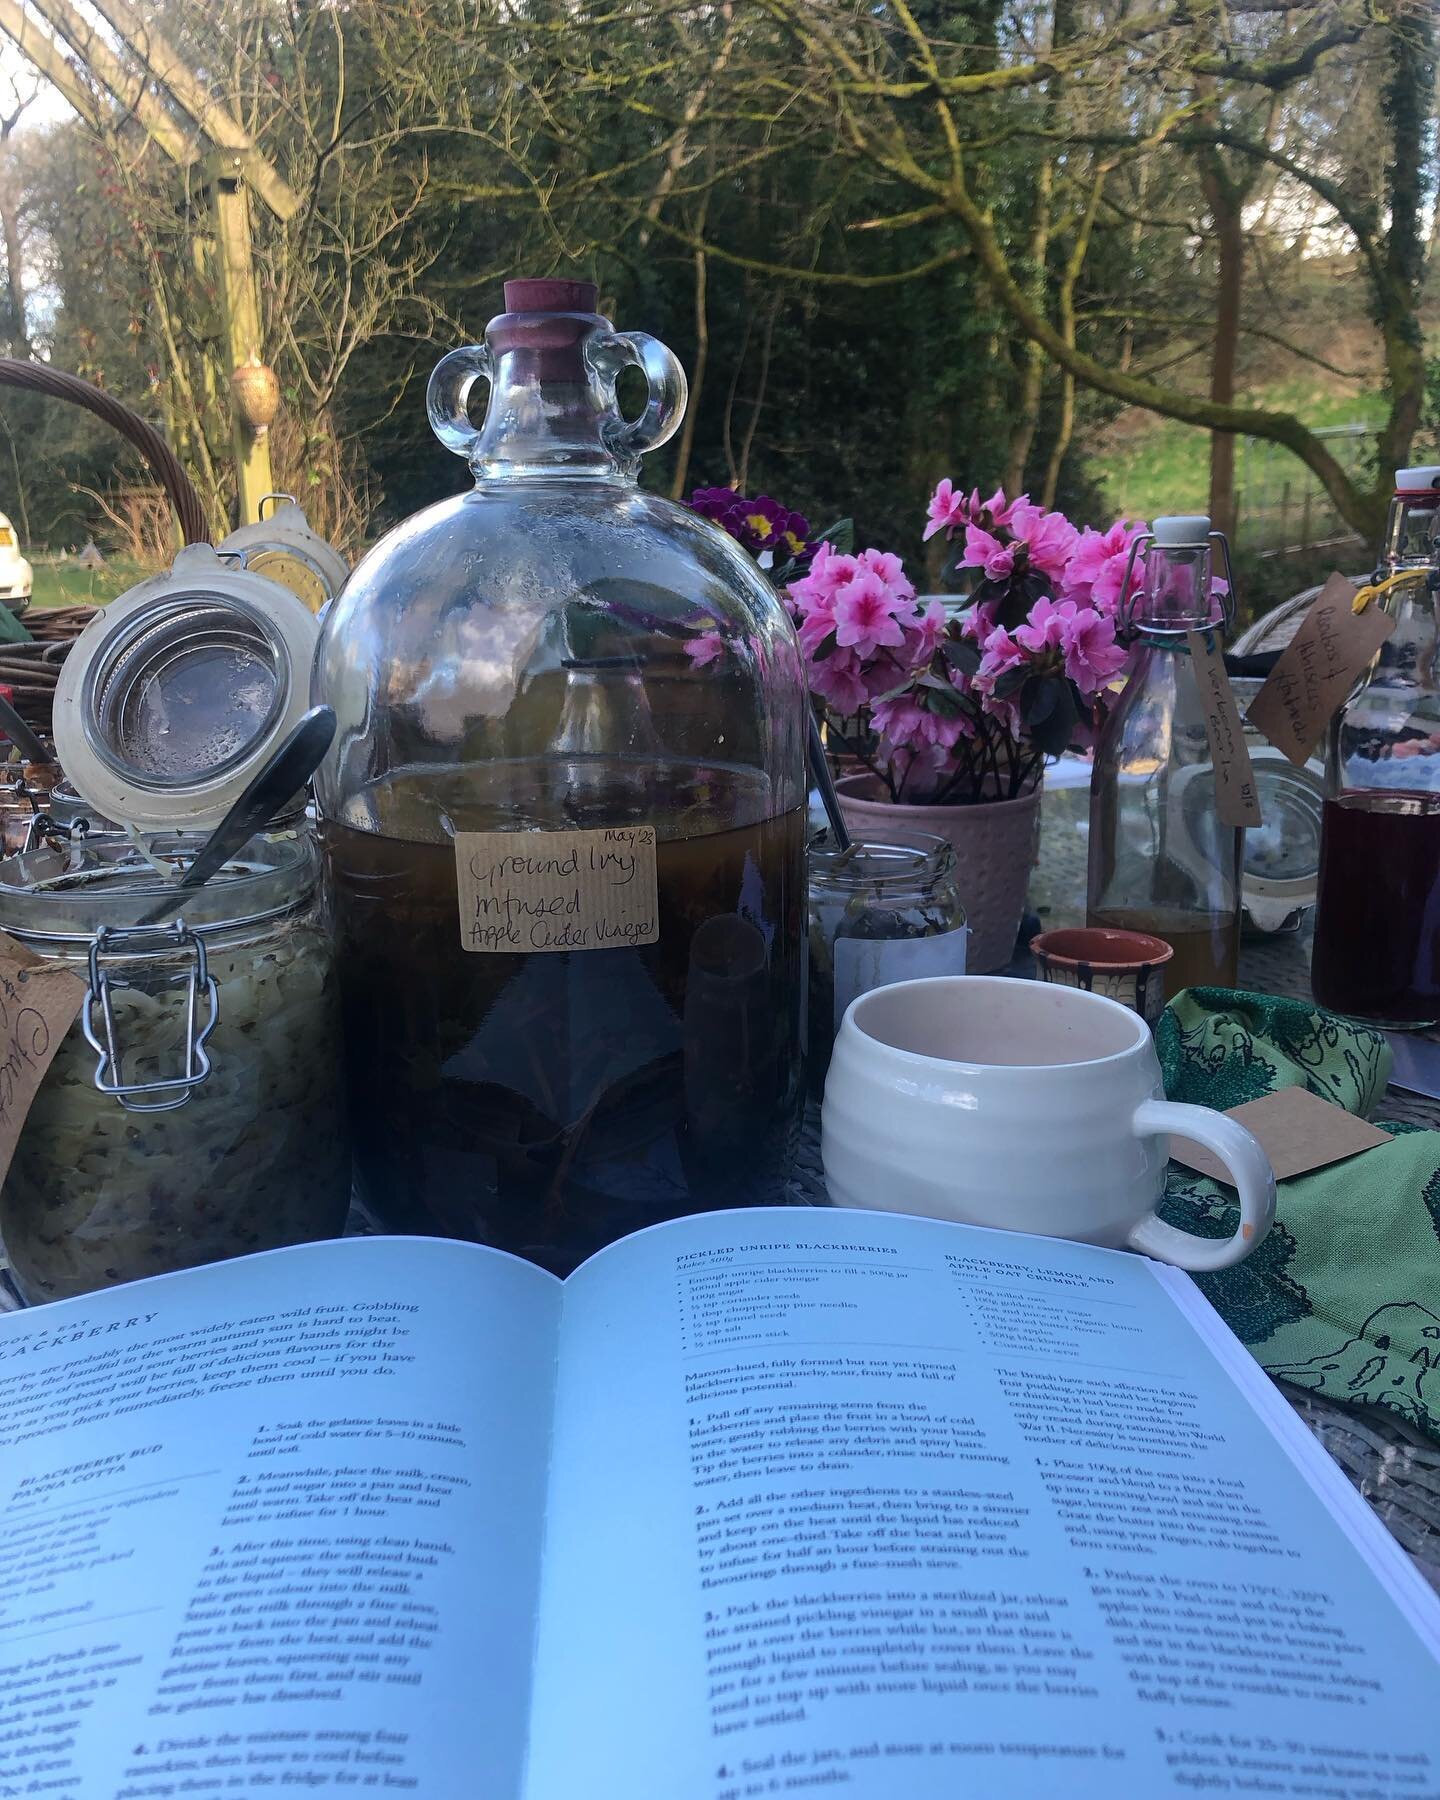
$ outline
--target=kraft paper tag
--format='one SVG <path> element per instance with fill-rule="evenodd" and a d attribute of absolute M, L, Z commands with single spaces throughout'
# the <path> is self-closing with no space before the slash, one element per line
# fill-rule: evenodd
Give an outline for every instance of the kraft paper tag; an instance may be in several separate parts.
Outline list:
<path fill-rule="evenodd" d="M 1358 1153 L 1394 1141 L 1388 1133 L 1301 1087 L 1280 1089 L 1257 1100 L 1229 1109 L 1227 1114 L 1251 1131 L 1266 1152 L 1278 1181 L 1346 1159 Z M 1204 1147 L 1181 1137 L 1170 1138 L 1170 1156 L 1206 1176 L 1230 1184 L 1231 1178 L 1223 1164 Z"/>
<path fill-rule="evenodd" d="M 87 985 L 66 967 L 36 956 L 5 934 L 0 932 L 0 1181 L 6 1174 L 31 1104 L 51 1063 L 87 995 Z"/>
<path fill-rule="evenodd" d="M 1248 709 L 1247 720 L 1297 766 L 1303 765 L 1317 746 L 1327 724 L 1394 628 L 1395 620 L 1374 600 L 1359 615 L 1352 610 L 1356 589 L 1342 574 L 1331 575 Z"/>
<path fill-rule="evenodd" d="M 457 833 L 455 839 L 461 939 L 465 950 L 480 953 L 522 953 L 632 947 L 656 942 L 659 935 L 656 836 L 651 826 L 621 826 L 591 830 Z"/>
<path fill-rule="evenodd" d="M 1262 817 L 1243 727 L 1224 666 L 1218 639 L 1212 631 L 1191 631 L 1186 634 L 1205 712 L 1206 730 L 1215 776 L 1216 811 L 1221 823 L 1233 827 L 1260 826 Z"/>

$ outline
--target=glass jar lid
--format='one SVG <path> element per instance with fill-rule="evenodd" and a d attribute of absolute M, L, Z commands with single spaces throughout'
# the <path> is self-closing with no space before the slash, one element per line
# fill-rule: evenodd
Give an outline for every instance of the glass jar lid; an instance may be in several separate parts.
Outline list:
<path fill-rule="evenodd" d="M 258 504 L 259 521 L 236 528 L 219 545 L 220 554 L 243 553 L 245 569 L 276 582 L 295 594 L 316 615 L 341 591 L 350 572 L 345 558 L 310 526 L 303 509 L 293 496 L 278 493 L 264 495 Z M 272 502 L 277 503 L 267 515 L 266 506 Z"/>
<path fill-rule="evenodd" d="M 288 588 L 222 560 L 208 545 L 191 545 L 179 553 L 171 570 L 133 588 L 109 605 L 85 628 L 62 668 L 55 699 L 56 752 L 75 788 L 100 816 L 151 830 L 200 830 L 217 822 L 307 707 L 309 674 L 319 630 L 314 615 Z"/>
<path fill-rule="evenodd" d="M 904 827 L 894 827 L 881 836 L 853 840 L 848 849 L 842 849 L 826 836 L 812 842 L 809 851 L 809 883 L 812 891 L 840 896 L 865 891 L 884 901 L 900 901 L 911 895 L 932 893 L 937 886 L 953 881 L 956 857 L 951 843 L 938 835 Z"/>
<path fill-rule="evenodd" d="M 88 944 L 103 927 L 134 927 L 173 885 L 154 864 L 170 869 L 177 880 L 206 840 L 202 833 L 153 837 L 146 844 L 155 864 L 129 838 L 113 837 L 79 841 L 64 849 L 39 849 L 0 860 L 0 929 L 30 945 Z M 183 921 L 201 937 L 279 917 L 310 900 L 318 879 L 318 853 L 308 831 L 257 838 L 186 901 Z"/>

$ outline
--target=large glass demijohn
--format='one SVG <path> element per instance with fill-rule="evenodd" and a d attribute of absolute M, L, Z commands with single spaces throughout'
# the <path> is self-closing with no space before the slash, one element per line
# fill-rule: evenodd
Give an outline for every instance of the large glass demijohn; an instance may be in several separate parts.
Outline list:
<path fill-rule="evenodd" d="M 481 1239 L 565 1271 L 603 1242 L 658 1219 L 711 1206 L 781 1200 L 801 1090 L 805 688 L 799 653 L 784 610 L 752 561 L 715 526 L 637 486 L 638 459 L 678 428 L 687 392 L 678 360 L 654 338 L 612 330 L 588 282 L 512 281 L 484 342 L 446 355 L 430 380 L 428 412 L 437 437 L 472 465 L 475 488 L 406 520 L 366 556 L 325 620 L 314 691 L 336 710 L 340 729 L 317 789 L 336 912 L 359 1181 L 366 1202 L 385 1226 Z M 627 420 L 616 403 L 616 379 L 633 364 L 649 381 L 643 413 Z M 491 387 L 483 426 L 471 424 L 467 401 L 482 377 Z"/>

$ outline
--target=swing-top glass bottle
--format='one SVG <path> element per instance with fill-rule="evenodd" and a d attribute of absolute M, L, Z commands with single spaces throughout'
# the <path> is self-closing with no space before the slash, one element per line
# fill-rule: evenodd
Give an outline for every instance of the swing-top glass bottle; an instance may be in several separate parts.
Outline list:
<path fill-rule="evenodd" d="M 1234 580 L 1217 581 L 1212 564 L 1218 547 L 1231 577 L 1228 544 L 1204 516 L 1159 517 L 1133 544 L 1122 594 L 1122 621 L 1136 637 L 1131 673 L 1099 733 L 1092 777 L 1089 844 L 1088 923 L 1145 932 L 1172 944 L 1175 953 L 1166 970 L 1166 998 L 1191 985 L 1235 986 L 1240 926 L 1243 830 L 1222 822 L 1217 814 L 1215 775 L 1200 687 L 1188 646 L 1188 633 L 1218 630 L 1233 620 Z"/>
<path fill-rule="evenodd" d="M 1384 590 L 1369 602 L 1387 609 L 1396 625 L 1364 676 L 1329 728 L 1312 974 L 1314 997 L 1327 1008 L 1381 1024 L 1417 1029 L 1440 1021 L 1440 618 L 1440 465 L 1398 470 L 1388 518 L 1384 554 L 1373 583 Z"/>

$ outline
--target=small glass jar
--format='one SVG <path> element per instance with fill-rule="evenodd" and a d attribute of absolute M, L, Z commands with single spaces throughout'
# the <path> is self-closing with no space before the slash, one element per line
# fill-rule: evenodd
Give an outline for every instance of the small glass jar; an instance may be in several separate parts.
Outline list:
<path fill-rule="evenodd" d="M 243 1253 L 340 1234 L 346 1221 L 351 1172 L 340 1068 L 338 997 L 314 840 L 305 831 L 260 838 L 189 900 L 179 922 L 137 927 L 168 884 L 129 840 L 114 837 L 32 852 L 0 861 L 0 928 L 35 953 L 72 967 L 91 989 L 32 1102 L 0 1194 L 0 1238 L 22 1297 L 34 1304 Z M 194 835 L 151 839 L 150 853 L 179 872 L 203 840 Z"/>
<path fill-rule="evenodd" d="M 956 884 L 956 859 L 952 844 L 937 835 L 897 827 L 880 837 L 855 841 L 845 850 L 822 836 L 809 849 L 809 1020 L 808 1073 L 811 1098 L 822 1096 L 834 1038 L 850 1001 L 878 986 L 926 976 L 964 974 L 966 965 L 966 915 Z"/>

